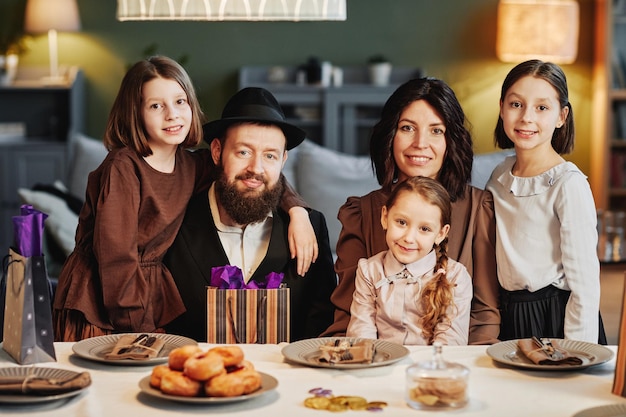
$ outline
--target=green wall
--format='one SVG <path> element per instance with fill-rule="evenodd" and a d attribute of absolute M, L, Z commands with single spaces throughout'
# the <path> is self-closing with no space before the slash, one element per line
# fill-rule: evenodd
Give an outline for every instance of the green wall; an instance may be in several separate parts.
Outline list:
<path fill-rule="evenodd" d="M 495 46 L 497 0 L 348 0 L 348 20 L 344 22 L 118 22 L 115 17 L 117 3 L 112 0 L 78 0 L 83 30 L 76 34 L 59 34 L 59 59 L 61 64 L 79 65 L 83 70 L 87 81 L 87 134 L 101 138 L 108 113 L 127 65 L 143 57 L 146 48 L 156 43 L 158 52 L 176 58 L 186 57 L 185 66 L 193 80 L 208 118 L 217 118 L 225 101 L 237 89 L 237 68 L 246 65 L 298 65 L 314 55 L 338 65 L 363 65 L 371 54 L 386 54 L 395 65 L 420 67 L 429 75 L 441 78 L 448 82 L 456 92 L 472 125 L 477 152 L 493 151 L 492 134 L 498 112 L 499 88 L 504 77 L 513 64 L 499 62 L 495 55 Z M 563 66 L 568 76 L 578 133 L 576 151 L 569 157 L 585 171 L 589 171 L 590 140 L 591 78 L 593 0 L 581 0 L 581 32 L 578 58 L 575 64 Z M 32 37 L 29 50 L 20 57 L 20 64 L 27 66 L 48 65 L 47 36 Z M 0 0 L 0 28 L 5 27 L 8 19 L 21 19 L 25 0 Z"/>

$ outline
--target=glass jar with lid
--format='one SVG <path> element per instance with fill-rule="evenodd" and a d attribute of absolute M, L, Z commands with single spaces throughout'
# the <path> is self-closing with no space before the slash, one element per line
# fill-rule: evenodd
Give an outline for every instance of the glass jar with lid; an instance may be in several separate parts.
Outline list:
<path fill-rule="evenodd" d="M 418 362 L 408 367 L 406 371 L 406 400 L 409 406 L 418 409 L 434 409 L 457 408 L 465 406 L 468 401 L 468 388 L 469 368 L 457 363 L 447 362 L 443 359 L 441 343 L 437 342 L 433 346 L 433 356 L 430 360 Z"/>

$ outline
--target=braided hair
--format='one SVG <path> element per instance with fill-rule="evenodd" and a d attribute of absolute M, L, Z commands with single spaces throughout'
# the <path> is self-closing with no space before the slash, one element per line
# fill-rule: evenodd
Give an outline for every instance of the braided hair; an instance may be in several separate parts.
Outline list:
<path fill-rule="evenodd" d="M 448 263 L 447 247 L 449 238 L 445 237 L 439 244 L 435 243 L 432 248 L 436 251 L 436 263 L 433 271 L 435 275 L 424 287 L 419 295 L 420 299 L 415 301 L 421 306 L 424 313 L 421 319 L 422 334 L 429 344 L 433 343 L 437 335 L 446 331 L 451 325 L 451 319 L 450 315 L 451 309 L 455 307 L 454 302 L 454 284 L 447 279 L 446 274 Z M 400 193 L 407 192 L 416 193 L 426 201 L 440 209 L 441 215 L 441 227 L 451 223 L 451 205 L 449 193 L 438 181 L 426 177 L 416 176 L 399 183 L 393 190 L 386 203 L 386 208 L 392 208 Z"/>

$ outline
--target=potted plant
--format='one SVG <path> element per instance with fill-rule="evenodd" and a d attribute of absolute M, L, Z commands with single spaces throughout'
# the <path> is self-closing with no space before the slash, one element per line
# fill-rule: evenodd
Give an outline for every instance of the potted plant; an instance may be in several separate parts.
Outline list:
<path fill-rule="evenodd" d="M 0 22 L 0 85 L 7 85 L 12 83 L 17 73 L 17 66 L 19 59 L 19 55 L 27 49 L 27 38 L 24 34 L 24 29 L 21 24 L 24 20 L 23 14 L 21 19 L 17 19 L 15 13 L 11 13 L 5 8 L 1 8 L 4 12 L 2 22 Z"/>
<path fill-rule="evenodd" d="M 378 86 L 388 86 L 392 70 L 392 64 L 384 55 L 379 54 L 371 56 L 368 60 L 368 65 L 370 77 L 370 81 L 373 85 Z"/>

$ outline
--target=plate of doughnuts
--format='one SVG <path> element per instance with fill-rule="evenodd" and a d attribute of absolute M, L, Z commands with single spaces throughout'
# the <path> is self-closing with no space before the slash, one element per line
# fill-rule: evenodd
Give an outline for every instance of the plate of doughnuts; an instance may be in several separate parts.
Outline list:
<path fill-rule="evenodd" d="M 226 403 L 242 401 L 258 397 L 274 390 L 278 385 L 278 381 L 271 375 L 259 372 L 261 379 L 261 387 L 252 393 L 229 397 L 195 396 L 185 396 L 166 394 L 160 390 L 151 386 L 150 383 L 151 376 L 146 376 L 140 380 L 139 385 L 141 391 L 148 395 L 155 397 L 179 402 L 196 403 Z"/>
<path fill-rule="evenodd" d="M 151 396 L 179 402 L 198 403 L 226 403 L 246 400 L 258 397 L 273 390 L 278 386 L 278 382 L 273 376 L 257 371 L 252 363 L 244 358 L 244 353 L 240 347 L 232 345 L 219 346 L 204 350 L 196 345 L 187 345 L 175 349 L 170 352 L 167 364 L 156 365 L 153 369 L 151 375 L 147 376 L 140 380 L 139 385 L 142 392 Z"/>
<path fill-rule="evenodd" d="M 148 333 L 144 334 L 136 333 L 128 333 L 126 334 L 120 334 L 92 337 L 75 343 L 72 347 L 73 353 L 84 359 L 116 365 L 144 366 L 157 364 L 169 361 L 168 357 L 171 351 L 177 348 L 188 345 L 198 345 L 195 340 L 185 337 L 176 335 L 159 333 Z M 141 336 L 146 336 L 159 339 L 163 342 L 162 346 L 156 356 L 144 359 L 111 359 L 107 357 L 115 348 L 120 338 L 131 335 L 137 338 Z"/>

